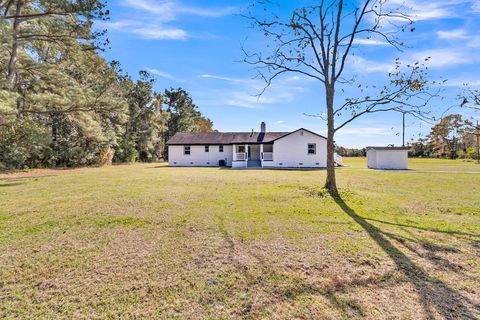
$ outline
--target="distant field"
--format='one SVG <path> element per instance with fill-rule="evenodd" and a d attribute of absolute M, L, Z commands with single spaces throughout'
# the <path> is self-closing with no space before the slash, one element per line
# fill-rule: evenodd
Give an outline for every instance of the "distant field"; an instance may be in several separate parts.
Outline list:
<path fill-rule="evenodd" d="M 171 168 L 161 164 L 142 164 L 71 170 L 44 170 L 0 175 L 0 318 L 111 318 L 216 319 L 220 318 L 331 319 L 365 318 L 370 319 L 474 319 L 480 316 L 480 175 L 463 173 L 426 173 L 418 171 L 459 171 L 480 172 L 480 166 L 472 162 L 415 159 L 410 161 L 411 171 L 377 171 L 365 169 L 365 159 L 344 159 L 348 166 L 337 170 L 341 198 L 333 199 L 320 188 L 325 178 L 325 171 L 269 170 L 236 170 L 213 168 Z"/>
<path fill-rule="evenodd" d="M 409 159 L 409 170 L 422 171 L 422 170 L 429 171 L 463 171 L 480 172 L 480 165 L 475 162 L 477 161 L 469 160 L 457 160 L 435 159 L 426 159 L 417 158 L 413 159 Z M 366 158 L 345 158 L 345 164 L 353 168 L 361 168 L 366 169 Z"/>

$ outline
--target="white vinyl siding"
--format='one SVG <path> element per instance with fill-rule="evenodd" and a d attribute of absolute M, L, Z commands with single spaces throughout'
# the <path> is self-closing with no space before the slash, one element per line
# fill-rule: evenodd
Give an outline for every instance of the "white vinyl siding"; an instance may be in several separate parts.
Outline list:
<path fill-rule="evenodd" d="M 219 152 L 219 148 L 216 146 L 210 146 L 209 152 L 205 152 L 205 145 L 193 145 L 189 146 L 177 145 L 168 145 L 169 165 L 172 166 L 219 166 L 219 160 L 225 160 L 227 166 L 231 166 L 232 162 L 233 149 L 231 145 L 224 145 L 224 152 Z M 184 152 L 185 147 L 190 147 L 190 154 L 186 155 Z"/>
<path fill-rule="evenodd" d="M 305 130 L 299 130 L 274 141 L 273 146 L 273 161 L 263 161 L 263 167 L 300 167 L 321 168 L 326 167 L 326 150 L 327 148 L 326 139 Z M 311 144 L 315 144 L 315 154 L 309 154 L 308 151 Z"/>
<path fill-rule="evenodd" d="M 401 170 L 405 170 L 408 169 L 408 150 L 391 150 L 373 149 L 371 148 L 367 150 L 367 167 L 373 169 Z"/>

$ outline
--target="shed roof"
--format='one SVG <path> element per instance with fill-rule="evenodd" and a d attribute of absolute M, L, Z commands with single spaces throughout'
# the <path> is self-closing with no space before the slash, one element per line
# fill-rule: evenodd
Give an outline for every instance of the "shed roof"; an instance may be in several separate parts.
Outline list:
<path fill-rule="evenodd" d="M 393 150 L 410 150 L 410 147 L 393 147 L 385 146 L 387 147 L 381 146 L 370 146 L 366 147 L 367 150 L 370 149 L 386 151 Z"/>

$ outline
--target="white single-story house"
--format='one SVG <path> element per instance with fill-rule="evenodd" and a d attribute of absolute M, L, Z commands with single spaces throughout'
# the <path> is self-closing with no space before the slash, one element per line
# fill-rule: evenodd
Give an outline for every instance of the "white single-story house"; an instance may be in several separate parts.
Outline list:
<path fill-rule="evenodd" d="M 290 132 L 266 132 L 266 124 L 262 121 L 260 132 L 215 132 L 177 133 L 167 141 L 169 166 L 227 166 L 235 168 L 321 168 L 326 167 L 327 139 L 323 136 L 303 128 Z"/>
<path fill-rule="evenodd" d="M 366 148 L 367 152 L 367 167 L 373 169 L 401 170 L 408 170 L 408 155 L 409 147 L 395 147 L 391 146 L 387 147 L 373 147 L 371 146 Z"/>

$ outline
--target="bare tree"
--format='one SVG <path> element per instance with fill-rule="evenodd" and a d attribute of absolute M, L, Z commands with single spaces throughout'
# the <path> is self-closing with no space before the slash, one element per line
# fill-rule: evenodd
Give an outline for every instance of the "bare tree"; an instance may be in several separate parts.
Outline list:
<path fill-rule="evenodd" d="M 460 96 L 462 99 L 461 107 L 465 107 L 478 111 L 480 111 L 480 89 L 472 89 L 468 84 L 464 84 L 466 85 L 466 89 L 464 91 Z"/>
<path fill-rule="evenodd" d="M 345 4 L 343 0 L 319 0 L 317 5 L 306 6 L 293 10 L 292 15 L 284 19 L 273 11 L 275 6 L 272 1 L 266 0 L 253 4 L 246 16 L 252 22 L 252 26 L 265 36 L 268 43 L 267 48 L 259 52 L 250 52 L 244 48 L 244 62 L 254 66 L 259 75 L 266 83 L 265 90 L 279 76 L 289 73 L 296 73 L 318 81 L 322 87 L 325 95 L 326 114 L 319 114 L 327 123 L 327 176 L 325 186 L 330 191 L 337 192 L 334 157 L 334 134 L 346 125 L 359 117 L 369 113 L 393 111 L 411 114 L 417 117 L 426 117 L 423 109 L 434 95 L 429 93 L 425 66 L 419 63 L 403 66 L 397 58 L 395 65 L 395 69 L 389 73 L 390 80 L 386 85 L 379 87 L 358 84 L 355 78 L 346 79 L 343 75 L 351 60 L 348 59 L 358 47 L 356 40 L 361 36 L 363 40 L 382 41 L 399 51 L 404 44 L 398 40 L 398 33 L 408 30 L 414 31 L 410 17 L 404 13 L 401 7 L 395 8 L 384 0 L 364 0 Z M 337 104 L 335 98 L 338 85 L 349 85 L 357 88 L 361 98 L 348 98 L 341 104 Z M 374 90 L 375 94 L 366 95 Z"/>
<path fill-rule="evenodd" d="M 462 100 L 461 107 L 466 107 L 474 110 L 480 112 L 480 89 L 473 89 L 466 83 L 466 88 L 460 96 Z M 480 125 L 478 119 L 475 125 L 472 121 L 468 132 L 476 137 L 476 153 L 477 163 L 480 163 Z"/>

